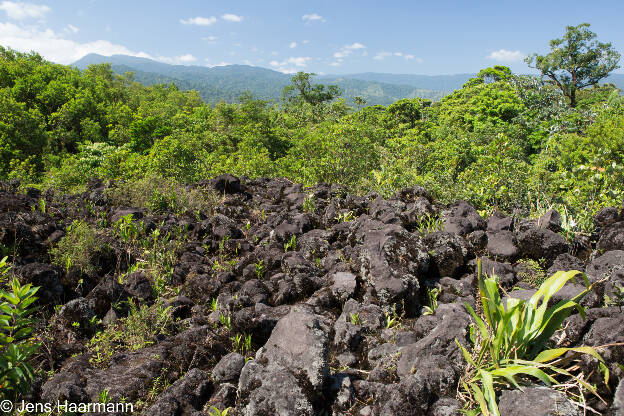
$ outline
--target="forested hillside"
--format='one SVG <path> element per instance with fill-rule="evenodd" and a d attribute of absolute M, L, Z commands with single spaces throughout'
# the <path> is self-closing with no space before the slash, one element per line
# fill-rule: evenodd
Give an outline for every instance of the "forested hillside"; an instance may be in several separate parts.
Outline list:
<path fill-rule="evenodd" d="M 152 174 L 189 182 L 227 172 L 250 176 L 284 176 L 307 185 L 319 182 L 341 183 L 362 193 L 371 190 L 387 195 L 404 186 L 416 183 L 426 186 L 442 201 L 464 198 L 481 209 L 528 210 L 553 204 L 563 207 L 579 226 L 587 227 L 593 212 L 622 198 L 622 158 L 624 119 L 621 96 L 609 86 L 581 91 L 577 108 L 571 108 L 559 90 L 532 77 L 513 75 L 504 66 L 482 71 L 460 89 L 436 103 L 417 98 L 400 100 L 388 106 L 349 106 L 308 77 L 284 101 L 275 105 L 244 94 L 238 104 L 207 105 L 195 91 L 184 92 L 172 85 L 143 86 L 130 77 L 116 75 L 108 65 L 91 66 L 84 71 L 43 61 L 39 56 L 3 49 L 1 65 L 2 120 L 2 177 L 68 189 L 78 189 L 91 177 L 132 180 Z"/>
<path fill-rule="evenodd" d="M 280 101 L 282 89 L 290 83 L 291 75 L 264 68 L 245 65 L 229 65 L 210 68 L 197 66 L 171 65 L 148 59 L 122 55 L 104 56 L 90 53 L 72 65 L 80 69 L 85 69 L 92 64 L 110 63 L 114 72 L 120 75 L 132 70 L 135 74 L 135 80 L 145 85 L 151 85 L 164 82 L 173 83 L 183 90 L 195 89 L 206 102 L 213 104 L 223 100 L 230 103 L 236 102 L 237 98 L 246 91 L 251 92 L 256 99 Z M 399 99 L 418 97 L 438 100 L 445 94 L 460 86 L 461 84 L 449 89 L 439 90 L 416 85 L 361 79 L 353 77 L 327 75 L 322 78 L 323 82 L 338 85 L 343 91 L 342 97 L 352 105 L 355 97 L 362 97 L 371 105 L 388 105 Z"/>

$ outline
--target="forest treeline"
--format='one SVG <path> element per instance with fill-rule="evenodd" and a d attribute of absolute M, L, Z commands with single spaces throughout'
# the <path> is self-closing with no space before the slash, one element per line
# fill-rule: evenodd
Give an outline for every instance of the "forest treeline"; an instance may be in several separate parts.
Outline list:
<path fill-rule="evenodd" d="M 321 182 L 340 183 L 359 194 L 373 191 L 386 196 L 403 187 L 421 184 L 443 203 L 463 198 L 482 210 L 528 211 L 554 205 L 581 229 L 590 229 L 592 215 L 604 206 L 619 205 L 624 197 L 624 100 L 612 84 L 577 91 L 573 108 L 561 90 L 534 77 L 514 75 L 508 68 L 500 66 L 485 69 L 458 90 L 437 102 L 420 99 L 402 99 L 388 106 L 366 106 L 365 100 L 356 100 L 355 108 L 347 105 L 336 88 L 313 83 L 312 74 L 298 73 L 278 103 L 255 99 L 249 94 L 242 95 L 237 104 L 206 105 L 195 91 L 182 92 L 173 85 L 145 86 L 134 81 L 132 73 L 115 75 L 108 64 L 90 66 L 84 71 L 46 61 L 36 53 L 22 53 L 0 47 L 0 180 L 18 179 L 24 185 L 78 192 L 90 178 L 134 182 L 157 177 L 188 183 L 227 173 L 248 176 L 284 177 L 308 185 Z"/>

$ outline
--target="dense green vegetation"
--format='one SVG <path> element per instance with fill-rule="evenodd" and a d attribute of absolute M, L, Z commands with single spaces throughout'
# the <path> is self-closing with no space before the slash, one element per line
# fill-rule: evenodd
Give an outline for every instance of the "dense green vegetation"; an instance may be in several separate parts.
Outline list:
<path fill-rule="evenodd" d="M 193 182 L 226 172 L 250 176 L 284 176 L 307 185 L 319 182 L 340 183 L 359 193 L 373 190 L 387 196 L 400 187 L 422 184 L 444 203 L 464 198 L 482 210 L 497 208 L 509 212 L 518 208 L 528 213 L 553 205 L 565 213 L 569 224 L 589 228 L 592 214 L 604 206 L 619 205 L 624 195 L 624 102 L 615 86 L 607 85 L 577 91 L 575 108 L 561 90 L 534 77 L 513 75 L 508 68 L 500 66 L 483 70 L 460 89 L 436 102 L 418 98 L 402 99 L 388 106 L 366 106 L 363 99 L 353 108 L 339 97 L 340 89 L 313 84 L 309 74 L 297 74 L 278 105 L 243 94 L 237 104 L 206 104 L 195 91 L 184 92 L 172 85 L 144 86 L 134 81 L 132 74 L 115 75 L 109 65 L 92 65 L 84 71 L 47 62 L 36 54 L 25 54 L 2 48 L 0 52 L 0 178 L 72 191 L 79 190 L 89 178 L 120 179 L 130 182 L 157 177 L 180 183 Z"/>

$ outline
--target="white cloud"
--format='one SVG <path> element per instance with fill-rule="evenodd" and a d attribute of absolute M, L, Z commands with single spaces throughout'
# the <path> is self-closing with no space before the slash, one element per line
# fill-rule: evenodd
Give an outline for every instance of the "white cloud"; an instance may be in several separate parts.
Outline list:
<path fill-rule="evenodd" d="M 422 60 L 421 59 L 416 57 L 412 54 L 405 53 L 400 51 L 393 52 L 381 51 L 383 52 L 379 52 L 372 58 L 375 60 L 383 60 L 389 57 L 397 57 L 402 58 L 406 60 L 411 60 L 416 59 L 417 62 L 422 62 Z"/>
<path fill-rule="evenodd" d="M 302 20 L 306 22 L 317 21 L 325 22 L 326 20 L 321 16 L 315 13 L 311 13 L 313 14 L 306 14 L 302 16 Z"/>
<path fill-rule="evenodd" d="M 159 56 L 153 57 L 149 53 L 133 51 L 122 45 L 112 43 L 106 40 L 98 40 L 82 43 L 62 37 L 68 34 L 68 28 L 64 29 L 62 33 L 58 33 L 48 28 L 22 27 L 12 23 L 0 23 L 0 44 L 19 51 L 27 52 L 34 51 L 42 55 L 45 59 L 62 64 L 71 64 L 91 52 L 105 56 L 120 54 L 152 59 L 172 64 L 189 64 L 198 60 L 193 55 L 187 54 L 174 57 Z"/>
<path fill-rule="evenodd" d="M 70 24 L 68 24 L 63 30 L 65 33 L 70 34 L 75 34 L 79 32 L 79 28 L 76 27 Z"/>
<path fill-rule="evenodd" d="M 351 50 L 363 49 L 367 47 L 358 42 L 356 42 L 350 45 L 346 45 L 345 48 Z"/>
<path fill-rule="evenodd" d="M 214 42 L 218 40 L 219 38 L 217 36 L 209 35 L 211 36 L 203 37 L 202 36 L 202 40 L 208 41 L 210 42 Z"/>
<path fill-rule="evenodd" d="M 178 56 L 174 57 L 170 57 L 160 56 L 156 58 L 155 59 L 159 61 L 171 64 L 182 65 L 198 61 L 196 60 L 198 59 L 191 54 L 185 54 Z"/>
<path fill-rule="evenodd" d="M 328 65 L 336 67 L 341 65 L 341 62 L 339 61 L 334 61 L 336 62 L 332 62 Z"/>
<path fill-rule="evenodd" d="M 221 18 L 226 21 L 233 22 L 241 22 L 243 19 L 243 17 L 235 14 L 230 14 L 229 13 L 222 15 Z"/>
<path fill-rule="evenodd" d="M 311 41 L 307 40 L 303 40 L 302 42 L 303 44 L 307 44 Z"/>
<path fill-rule="evenodd" d="M 278 71 L 285 73 L 293 73 L 298 71 L 302 68 L 307 66 L 307 62 L 312 58 L 309 57 L 291 57 L 281 61 L 273 60 L 268 64 L 273 67 Z"/>
<path fill-rule="evenodd" d="M 47 13 L 51 10 L 50 7 L 43 5 L 39 5 L 28 3 L 19 3 L 8 1 L 3 1 L 0 5 L 0 10 L 5 11 L 9 18 L 16 20 L 24 20 L 30 18 L 37 18 L 41 19 Z"/>
<path fill-rule="evenodd" d="M 346 45 L 341 48 L 336 52 L 333 55 L 333 57 L 339 60 L 341 60 L 352 54 L 355 50 L 365 49 L 367 47 L 366 46 L 358 42 L 354 42 L 356 43 Z"/>
<path fill-rule="evenodd" d="M 292 49 L 297 47 L 297 42 L 291 42 L 289 46 L 289 48 L 291 48 Z"/>
<path fill-rule="evenodd" d="M 187 19 L 180 19 L 180 23 L 187 25 L 209 26 L 217 22 L 217 18 L 213 16 L 209 17 L 201 17 L 200 16 L 196 17 Z"/>
<path fill-rule="evenodd" d="M 486 58 L 494 60 L 501 62 L 508 63 L 518 62 L 523 60 L 525 56 L 522 52 L 517 50 L 513 51 L 503 49 L 499 49 L 501 50 L 494 51 Z"/>
<path fill-rule="evenodd" d="M 65 39 L 59 34 L 50 29 L 24 28 L 11 23 L 4 23 L 0 22 L 0 44 L 17 50 L 26 52 L 33 51 L 37 52 L 47 59 L 58 63 L 67 64 L 72 63 L 90 53 L 95 53 L 107 56 L 118 54 L 122 54 L 140 57 L 152 58 L 149 54 L 130 50 L 122 45 L 114 44 L 106 40 L 99 40 L 83 43 L 76 42 L 72 40 Z"/>
<path fill-rule="evenodd" d="M 206 62 L 209 62 L 205 65 L 208 67 L 212 67 L 225 66 L 231 65 L 231 63 L 226 62 L 222 61 L 218 63 L 209 63 L 211 62 L 207 59 L 206 58 Z"/>

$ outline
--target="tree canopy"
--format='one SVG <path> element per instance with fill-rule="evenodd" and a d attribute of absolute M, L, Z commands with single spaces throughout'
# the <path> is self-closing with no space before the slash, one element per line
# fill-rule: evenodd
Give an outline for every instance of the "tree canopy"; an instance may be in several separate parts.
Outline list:
<path fill-rule="evenodd" d="M 577 103 L 576 96 L 577 90 L 596 84 L 613 70 L 619 67 L 620 54 L 612 47 L 611 43 L 601 43 L 596 40 L 597 35 L 589 30 L 590 25 L 586 22 L 576 26 L 566 26 L 566 32 L 563 38 L 550 40 L 551 52 L 545 55 L 532 54 L 525 59 L 529 66 L 540 70 L 543 76 L 547 77 L 549 81 L 561 89 L 564 95 L 569 98 L 571 107 L 575 108 Z"/>

